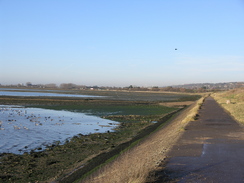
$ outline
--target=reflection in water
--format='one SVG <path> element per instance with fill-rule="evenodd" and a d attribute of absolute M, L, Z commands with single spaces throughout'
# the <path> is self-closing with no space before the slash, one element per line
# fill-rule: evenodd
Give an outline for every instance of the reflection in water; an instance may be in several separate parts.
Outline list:
<path fill-rule="evenodd" d="M 14 106 L 0 105 L 0 113 L 1 117 L 0 126 L 0 134 L 1 138 L 0 145 L 0 153 L 12 153 L 21 154 L 24 152 L 30 152 L 30 150 L 39 148 L 41 149 L 45 148 L 46 145 L 50 145 L 56 141 L 61 141 L 59 142 L 64 143 L 66 139 L 70 138 L 78 134 L 86 134 L 100 132 L 98 133 L 103 133 L 112 130 L 119 123 L 110 120 L 104 119 L 98 117 L 87 115 L 83 113 L 79 113 L 66 111 L 59 111 L 35 108 L 25 108 L 21 106 Z"/>

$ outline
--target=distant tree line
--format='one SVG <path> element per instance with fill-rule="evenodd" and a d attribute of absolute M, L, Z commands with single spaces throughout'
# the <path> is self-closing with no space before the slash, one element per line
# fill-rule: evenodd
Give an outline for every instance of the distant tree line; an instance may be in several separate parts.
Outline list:
<path fill-rule="evenodd" d="M 130 85 L 126 87 L 118 87 L 100 86 L 102 87 L 97 86 L 93 86 L 79 85 L 72 83 L 63 83 L 59 85 L 59 86 L 54 83 L 44 84 L 33 84 L 30 82 L 26 82 L 26 84 L 10 85 L 2 85 L 0 84 L 1 87 L 18 87 L 39 88 L 57 89 L 74 90 L 116 90 L 137 91 L 157 91 L 178 92 L 188 92 L 186 93 L 205 92 L 211 91 L 226 90 L 236 88 L 244 87 L 244 82 L 239 82 L 219 83 L 215 83 L 217 84 L 211 83 L 203 83 L 193 84 L 179 85 L 163 87 L 154 86 L 152 87 L 143 87 L 132 85 Z"/>

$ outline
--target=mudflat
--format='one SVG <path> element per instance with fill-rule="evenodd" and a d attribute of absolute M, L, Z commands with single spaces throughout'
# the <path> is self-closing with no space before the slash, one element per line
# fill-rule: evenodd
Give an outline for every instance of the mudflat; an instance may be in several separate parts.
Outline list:
<path fill-rule="evenodd" d="M 216 183 L 221 182 L 244 182 L 244 127 L 238 123 L 222 108 L 218 104 L 212 97 L 205 98 L 205 100 L 199 112 L 198 120 L 191 122 L 186 126 L 185 131 L 182 136 L 169 152 L 167 160 L 161 171 L 156 173 L 159 176 L 157 182 L 212 182 Z"/>

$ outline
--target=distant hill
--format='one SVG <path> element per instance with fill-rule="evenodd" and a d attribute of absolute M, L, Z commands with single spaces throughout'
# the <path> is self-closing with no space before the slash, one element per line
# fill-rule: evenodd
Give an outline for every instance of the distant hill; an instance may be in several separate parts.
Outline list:
<path fill-rule="evenodd" d="M 176 85 L 172 86 L 173 88 L 177 88 L 194 89 L 198 89 L 215 90 L 226 90 L 231 89 L 244 87 L 244 82 L 227 82 L 223 83 L 200 83 L 192 84 Z"/>

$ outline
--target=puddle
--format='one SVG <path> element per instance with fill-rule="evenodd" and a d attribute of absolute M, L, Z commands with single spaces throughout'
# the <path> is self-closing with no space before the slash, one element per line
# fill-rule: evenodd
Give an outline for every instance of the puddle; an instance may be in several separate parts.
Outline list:
<path fill-rule="evenodd" d="M 10 153 L 21 154 L 25 152 L 29 152 L 32 150 L 39 151 L 37 150 L 42 150 L 47 146 L 45 145 L 50 145 L 58 141 L 61 143 L 63 143 L 68 139 L 78 134 L 100 133 L 104 133 L 108 131 L 112 131 L 119 123 L 117 122 L 101 118 L 95 116 L 87 115 L 83 113 L 64 111 L 60 111 L 36 108 L 26 108 L 22 106 L 18 106 L 0 105 L 0 133 L 1 137 L 0 144 L 0 153 Z"/>
<path fill-rule="evenodd" d="M 209 144 L 203 144 L 203 147 L 201 157 L 203 157 L 206 153 L 208 145 Z"/>

